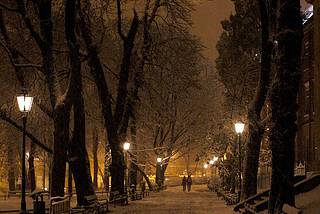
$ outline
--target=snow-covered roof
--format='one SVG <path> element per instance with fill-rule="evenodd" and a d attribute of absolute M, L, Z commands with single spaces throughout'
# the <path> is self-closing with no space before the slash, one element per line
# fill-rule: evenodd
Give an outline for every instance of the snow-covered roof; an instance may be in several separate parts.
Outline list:
<path fill-rule="evenodd" d="M 308 20 L 309 19 L 313 16 L 313 5 L 312 5 L 304 11 L 301 12 L 303 12 L 305 16 L 303 22 L 304 25 Z"/>

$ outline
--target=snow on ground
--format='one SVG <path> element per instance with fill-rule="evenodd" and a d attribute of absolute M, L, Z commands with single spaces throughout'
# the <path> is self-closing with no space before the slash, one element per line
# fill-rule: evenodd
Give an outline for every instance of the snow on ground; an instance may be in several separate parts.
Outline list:
<path fill-rule="evenodd" d="M 233 214 L 238 213 L 233 211 L 233 206 L 228 206 L 225 201 L 217 197 L 216 193 L 208 190 L 206 185 L 193 185 L 190 192 L 182 192 L 182 186 L 173 187 L 169 187 L 165 190 L 158 192 L 150 192 L 150 195 L 140 200 L 133 201 L 129 200 L 129 205 L 121 206 L 117 205 L 114 209 L 113 204 L 109 204 L 110 213 L 123 214 L 197 214 Z M 302 210 L 304 214 L 320 214 L 320 185 L 311 191 L 306 193 L 302 193 L 296 196 L 296 207 Z M 17 209 L 18 211 L 20 207 L 20 198 L 16 197 L 11 197 L 11 199 L 4 200 L 4 198 L 0 198 L 0 211 Z M 32 210 L 33 202 L 29 197 L 26 197 L 27 201 L 27 208 Z M 74 195 L 72 198 L 72 204 L 74 207 L 76 198 Z M 45 197 L 47 207 L 49 198 Z M 100 198 L 103 196 L 99 195 L 97 196 Z"/>
<path fill-rule="evenodd" d="M 117 205 L 114 209 L 113 204 L 109 204 L 110 213 L 133 214 L 197 214 L 234 214 L 233 206 L 227 206 L 225 201 L 220 198 L 218 198 L 216 193 L 208 190 L 207 185 L 192 185 L 192 188 L 190 192 L 183 192 L 182 186 L 173 187 L 169 187 L 165 190 L 158 192 L 150 192 L 150 195 L 143 198 L 144 199 L 133 201 L 129 200 L 129 205 L 121 206 Z M 17 197 L 5 200 L 0 197 L 0 211 L 14 209 L 19 210 L 20 206 L 20 199 Z M 31 209 L 33 205 L 31 200 L 27 196 L 27 208 Z M 75 205 L 75 195 L 72 198 L 73 203 L 71 204 Z M 45 196 L 45 201 L 49 200 Z M 100 198 L 103 196 L 99 195 L 97 196 Z M 48 205 L 47 201 L 46 205 Z"/>
<path fill-rule="evenodd" d="M 299 194 L 295 197 L 296 207 L 302 210 L 303 212 L 303 214 L 319 214 L 320 212 L 320 185 L 314 189 L 308 192 Z"/>
<path fill-rule="evenodd" d="M 110 205 L 110 210 L 116 213 L 127 214 L 193 214 L 234 214 L 233 206 L 227 206 L 225 201 L 220 198 L 218 198 L 216 193 L 209 190 L 206 185 L 193 185 L 190 192 L 183 192 L 182 186 L 173 187 L 169 187 L 165 190 L 161 191 L 157 193 L 151 192 L 150 196 L 145 197 L 141 200 L 134 201 L 130 201 L 128 206 L 118 206 L 114 208 Z"/>

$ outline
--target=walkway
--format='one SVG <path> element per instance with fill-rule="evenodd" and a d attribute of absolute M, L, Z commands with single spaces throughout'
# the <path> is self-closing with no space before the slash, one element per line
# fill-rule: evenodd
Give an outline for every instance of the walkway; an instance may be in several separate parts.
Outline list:
<path fill-rule="evenodd" d="M 182 186 L 176 187 L 170 187 L 165 190 L 161 191 L 157 193 L 151 192 L 149 196 L 146 197 L 141 200 L 133 201 L 129 201 L 129 206 L 118 206 L 114 208 L 110 205 L 110 209 L 112 213 L 127 214 L 193 214 L 231 214 L 238 213 L 233 211 L 233 206 L 227 206 L 225 201 L 217 197 L 216 193 L 209 191 L 206 185 L 193 185 L 190 192 L 182 192 Z"/>
<path fill-rule="evenodd" d="M 190 192 L 182 192 L 182 186 L 174 187 L 169 187 L 165 190 L 158 192 L 150 192 L 150 195 L 140 200 L 133 201 L 129 200 L 129 205 L 113 207 L 110 203 L 109 208 L 111 213 L 120 214 L 236 214 L 233 210 L 233 206 L 227 206 L 225 201 L 220 198 L 218 198 L 216 193 L 209 191 L 206 185 L 193 185 Z M 7 210 L 20 209 L 20 199 L 17 197 L 11 197 L 11 199 L 4 200 L 3 198 L 0 198 L 0 211 Z M 30 198 L 26 196 L 27 202 L 27 208 L 32 210 L 33 206 Z M 73 204 L 74 206 L 76 198 L 72 197 Z M 46 196 L 45 198 L 46 202 L 48 199 Z M 99 199 L 102 195 L 98 195 Z"/>

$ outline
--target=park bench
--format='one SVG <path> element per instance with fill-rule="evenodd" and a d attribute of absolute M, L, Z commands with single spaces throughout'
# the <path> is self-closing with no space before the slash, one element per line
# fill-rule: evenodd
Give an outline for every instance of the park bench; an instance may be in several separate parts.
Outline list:
<path fill-rule="evenodd" d="M 141 190 L 142 192 L 142 196 L 144 197 L 149 195 L 150 191 L 149 187 L 147 187 Z"/>
<path fill-rule="evenodd" d="M 129 195 L 132 201 L 137 200 L 138 200 L 142 199 L 143 195 L 143 193 L 142 188 L 137 188 L 136 185 L 132 184 L 133 185 L 130 185 L 129 191 Z"/>
<path fill-rule="evenodd" d="M 227 205 L 233 205 L 238 203 L 238 194 L 232 193 L 227 193 L 224 198 L 227 203 Z"/>
<path fill-rule="evenodd" d="M 21 195 L 21 190 L 10 190 L 12 191 L 8 191 L 8 198 L 10 198 L 12 196 L 18 196 L 20 199 Z"/>
<path fill-rule="evenodd" d="M 118 191 L 113 191 L 112 193 L 111 191 L 110 198 L 109 202 L 114 204 L 114 208 L 118 202 L 119 203 L 122 205 L 125 204 L 125 201 L 127 205 L 128 203 L 128 196 L 126 192 L 122 194 Z"/>
<path fill-rule="evenodd" d="M 0 197 L 2 197 L 6 200 L 8 198 L 9 198 L 8 192 L 0 192 Z"/>
<path fill-rule="evenodd" d="M 86 206 L 81 206 L 82 210 L 84 210 L 84 213 L 108 213 L 110 212 L 108 208 L 108 200 L 99 200 L 97 197 L 97 195 L 91 195 L 89 196 L 85 196 L 85 198 L 87 202 L 88 205 Z"/>
<path fill-rule="evenodd" d="M 232 193 L 229 191 L 227 191 L 222 189 L 218 189 L 216 190 L 217 194 L 218 197 L 222 197 L 227 203 L 227 205 L 233 205 L 237 203 L 238 203 L 238 194 L 234 193 Z"/>
<path fill-rule="evenodd" d="M 165 190 L 167 187 L 163 185 L 159 186 L 157 185 L 155 186 L 154 186 L 152 190 L 156 190 L 154 191 L 159 192 L 162 190 Z"/>
<path fill-rule="evenodd" d="M 133 188 L 131 190 L 130 188 L 129 194 L 132 201 L 137 200 L 138 200 L 142 199 L 143 195 L 143 193 L 141 189 L 137 189 Z"/>
<path fill-rule="evenodd" d="M 70 213 L 70 197 L 68 196 L 60 197 L 62 196 L 57 196 L 55 197 L 51 197 L 50 200 L 50 209 L 49 214 L 57 214 Z"/>

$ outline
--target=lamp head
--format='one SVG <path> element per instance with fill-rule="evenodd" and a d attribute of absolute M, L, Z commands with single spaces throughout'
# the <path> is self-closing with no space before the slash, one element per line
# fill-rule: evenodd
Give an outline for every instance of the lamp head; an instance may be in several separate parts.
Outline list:
<path fill-rule="evenodd" d="M 20 111 L 26 113 L 30 111 L 31 111 L 31 109 L 33 101 L 33 97 L 27 94 L 26 91 L 27 90 L 22 90 L 22 93 L 17 96 L 17 100 L 19 108 Z"/>
<path fill-rule="evenodd" d="M 240 134 L 243 132 L 244 128 L 244 124 L 242 123 L 236 123 L 235 126 L 236 131 L 239 135 Z"/>
<path fill-rule="evenodd" d="M 125 143 L 124 144 L 124 150 L 129 150 L 130 146 L 130 144 L 131 143 L 127 142 Z"/>

